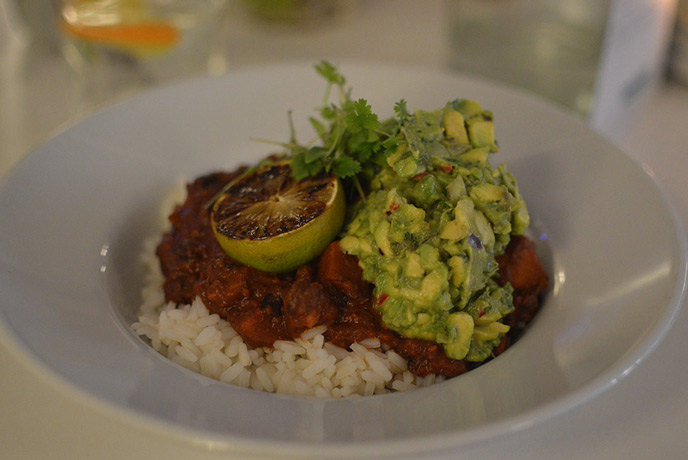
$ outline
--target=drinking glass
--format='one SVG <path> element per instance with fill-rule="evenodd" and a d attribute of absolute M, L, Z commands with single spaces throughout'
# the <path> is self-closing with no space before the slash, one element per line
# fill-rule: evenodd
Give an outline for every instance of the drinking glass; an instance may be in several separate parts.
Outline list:
<path fill-rule="evenodd" d="M 464 71 L 517 86 L 538 93 L 583 115 L 587 115 L 592 108 L 595 84 L 599 69 L 610 4 L 610 0 L 453 0 L 448 3 L 448 15 L 450 23 L 451 65 Z"/>
<path fill-rule="evenodd" d="M 58 27 L 63 38 L 63 49 L 67 59 L 78 74 L 81 90 L 90 103 L 97 105 L 115 97 L 130 93 L 142 88 L 176 79 L 206 73 L 217 73 L 224 70 L 224 55 L 221 48 L 221 32 L 226 13 L 227 0 L 61 0 L 58 5 Z"/>

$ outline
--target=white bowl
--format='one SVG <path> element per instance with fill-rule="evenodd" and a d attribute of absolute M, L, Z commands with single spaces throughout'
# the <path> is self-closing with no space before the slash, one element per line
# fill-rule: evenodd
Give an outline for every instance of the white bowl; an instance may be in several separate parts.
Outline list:
<path fill-rule="evenodd" d="M 153 91 L 100 112 L 55 137 L 19 165 L 0 187 L 0 320 L 21 347 L 45 370 L 45 377 L 68 383 L 87 399 L 95 400 L 136 423 L 229 451 L 279 457 L 357 458 L 380 455 L 410 456 L 433 449 L 448 449 L 511 432 L 547 419 L 588 401 L 629 373 L 663 338 L 678 310 L 686 279 L 686 241 L 677 219 L 649 172 L 579 121 L 542 102 L 492 84 L 427 69 L 355 64 L 342 67 L 356 98 L 363 97 L 383 116 L 392 115 L 393 104 L 404 97 L 410 107 L 433 109 L 456 97 L 475 99 L 494 114 L 501 151 L 492 162 L 505 162 L 518 180 L 533 217 L 532 231 L 554 284 L 542 310 L 522 340 L 498 358 L 474 371 L 429 388 L 382 396 L 337 400 L 285 397 L 236 388 L 187 371 L 159 355 L 129 330 L 139 303 L 142 269 L 136 260 L 144 238 L 158 231 L 160 202 L 180 177 L 189 179 L 212 170 L 227 169 L 270 153 L 269 147 L 249 138 L 288 140 L 287 112 L 291 109 L 299 132 L 307 131 L 307 118 L 321 102 L 324 84 L 309 64 L 287 64 L 235 72 L 216 79 L 203 79 Z"/>

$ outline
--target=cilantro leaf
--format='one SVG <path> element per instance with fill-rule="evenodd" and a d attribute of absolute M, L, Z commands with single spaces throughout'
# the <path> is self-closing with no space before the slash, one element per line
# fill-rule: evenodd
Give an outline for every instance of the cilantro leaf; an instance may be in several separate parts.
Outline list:
<path fill-rule="evenodd" d="M 328 120 L 333 120 L 336 118 L 337 114 L 337 109 L 333 106 L 326 105 L 321 108 L 320 112 L 323 119 Z"/>
<path fill-rule="evenodd" d="M 364 130 L 375 130 L 378 126 L 378 118 L 376 114 L 372 113 L 372 109 L 365 99 L 360 99 L 345 106 L 346 116 L 346 121 L 348 125 L 348 129 L 353 133 L 357 133 Z"/>
<path fill-rule="evenodd" d="M 315 66 L 317 73 L 323 77 L 329 82 L 339 86 L 343 86 L 346 82 L 345 78 L 341 75 L 335 66 L 330 63 L 326 61 L 321 61 L 319 65 Z"/>
<path fill-rule="evenodd" d="M 338 177 L 343 178 L 354 176 L 361 171 L 361 164 L 353 158 L 349 157 L 342 157 L 334 159 L 333 173 Z"/>
<path fill-rule="evenodd" d="M 394 110 L 396 114 L 400 121 L 402 121 L 410 116 L 410 114 L 407 109 L 407 104 L 405 100 L 401 99 L 400 101 L 395 104 Z"/>
<path fill-rule="evenodd" d="M 310 176 L 304 160 L 305 152 L 301 152 L 296 154 L 292 154 L 290 166 L 291 166 L 292 176 L 298 181 Z"/>
<path fill-rule="evenodd" d="M 378 141 L 378 136 L 373 132 L 362 131 L 351 136 L 348 140 L 348 147 L 352 155 L 356 157 L 359 160 L 363 162 L 367 161 L 379 148 L 380 144 Z"/>
<path fill-rule="evenodd" d="M 318 161 L 322 161 L 327 154 L 327 150 L 325 148 L 316 146 L 317 147 L 312 147 L 305 151 L 304 156 L 304 161 L 307 165 Z"/>

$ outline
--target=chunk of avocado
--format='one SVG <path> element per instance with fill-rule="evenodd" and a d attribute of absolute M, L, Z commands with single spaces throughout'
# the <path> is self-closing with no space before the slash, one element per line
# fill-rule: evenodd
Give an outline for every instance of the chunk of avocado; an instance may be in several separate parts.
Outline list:
<path fill-rule="evenodd" d="M 407 255 L 407 259 L 405 267 L 405 273 L 407 277 L 414 278 L 420 278 L 425 274 L 425 270 L 423 268 L 420 256 L 416 253 L 410 252 Z"/>
<path fill-rule="evenodd" d="M 496 152 L 499 150 L 495 142 L 494 133 L 494 126 L 492 120 L 476 119 L 468 121 L 468 133 L 471 144 L 475 147 L 488 147 L 491 152 Z"/>
<path fill-rule="evenodd" d="M 464 118 L 462 114 L 455 110 L 449 110 L 443 115 L 443 120 L 445 131 L 445 137 L 454 139 L 457 143 L 464 144 L 469 144 L 468 134 L 464 124 Z"/>
<path fill-rule="evenodd" d="M 461 113 L 464 119 L 467 120 L 478 115 L 482 114 L 483 110 L 481 106 L 475 101 L 470 100 L 466 99 L 462 99 L 455 102 L 454 107 L 457 111 Z"/>
<path fill-rule="evenodd" d="M 504 195 L 504 191 L 501 186 L 493 184 L 487 183 L 483 183 L 475 186 L 471 189 L 470 195 L 473 200 L 477 202 L 493 202 L 500 201 Z"/>
<path fill-rule="evenodd" d="M 470 228 L 464 220 L 451 220 L 446 223 L 440 235 L 440 239 L 455 240 L 459 240 L 467 237 L 470 233 Z"/>
<path fill-rule="evenodd" d="M 428 208 L 438 200 L 442 198 L 442 186 L 433 174 L 429 174 L 420 179 L 415 185 L 410 193 L 411 197 L 416 205 L 422 208 Z"/>
<path fill-rule="evenodd" d="M 391 247 L 388 237 L 390 226 L 390 222 L 383 220 L 377 226 L 373 234 L 376 244 L 385 255 L 391 257 L 395 255 Z"/>
<path fill-rule="evenodd" d="M 509 326 L 499 322 L 493 322 L 486 326 L 478 326 L 474 327 L 473 337 L 477 342 L 481 342 L 490 341 L 495 339 L 505 334 L 510 330 Z"/>
<path fill-rule="evenodd" d="M 464 312 L 457 312 L 449 315 L 447 319 L 447 324 L 448 328 L 454 329 L 456 334 L 456 339 L 450 343 L 444 344 L 444 349 L 447 356 L 453 359 L 464 359 L 468 353 L 474 331 L 474 323 L 472 317 L 468 314 Z"/>
<path fill-rule="evenodd" d="M 466 197 L 465 198 L 459 199 L 454 209 L 454 217 L 461 229 L 466 229 L 466 236 L 472 227 L 472 223 L 474 220 L 474 203 L 470 198 Z"/>
<path fill-rule="evenodd" d="M 467 278 L 466 272 L 467 272 L 466 262 L 463 257 L 459 256 L 453 256 L 448 260 L 448 264 L 451 269 L 451 280 L 454 285 L 458 287 L 462 285 Z"/>
<path fill-rule="evenodd" d="M 447 196 L 451 203 L 456 203 L 461 197 L 466 195 L 467 193 L 466 187 L 463 178 L 459 174 L 452 182 L 448 184 L 446 188 L 447 192 Z"/>
<path fill-rule="evenodd" d="M 525 202 L 521 202 L 518 210 L 515 214 L 513 218 L 512 227 L 513 228 L 512 232 L 517 235 L 523 235 L 529 226 L 530 222 L 530 217 Z"/>
<path fill-rule="evenodd" d="M 490 150 L 490 146 L 484 146 L 475 148 L 461 154 L 457 155 L 457 158 L 462 161 L 468 163 L 476 163 L 482 165 L 487 163 Z"/>

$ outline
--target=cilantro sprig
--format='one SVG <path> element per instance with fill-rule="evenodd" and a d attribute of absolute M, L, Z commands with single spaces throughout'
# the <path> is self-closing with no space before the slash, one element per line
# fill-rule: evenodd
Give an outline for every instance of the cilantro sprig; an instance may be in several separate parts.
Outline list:
<path fill-rule="evenodd" d="M 385 164 L 386 158 L 396 147 L 396 136 L 398 129 L 395 123 L 381 123 L 369 104 L 365 99 L 352 99 L 351 89 L 346 86 L 346 79 L 331 62 L 323 61 L 315 67 L 316 72 L 326 80 L 327 85 L 322 106 L 318 111 L 318 116 L 309 119 L 317 135 L 317 140 L 306 146 L 297 142 L 293 124 L 290 120 L 291 134 L 290 142 L 286 144 L 291 160 L 292 176 L 298 180 L 315 176 L 322 173 L 332 174 L 351 183 L 362 193 L 361 182 L 368 179 Z M 395 111 L 400 119 L 408 115 L 404 100 L 396 104 Z M 337 103 L 331 102 L 333 89 L 338 97 Z"/>

